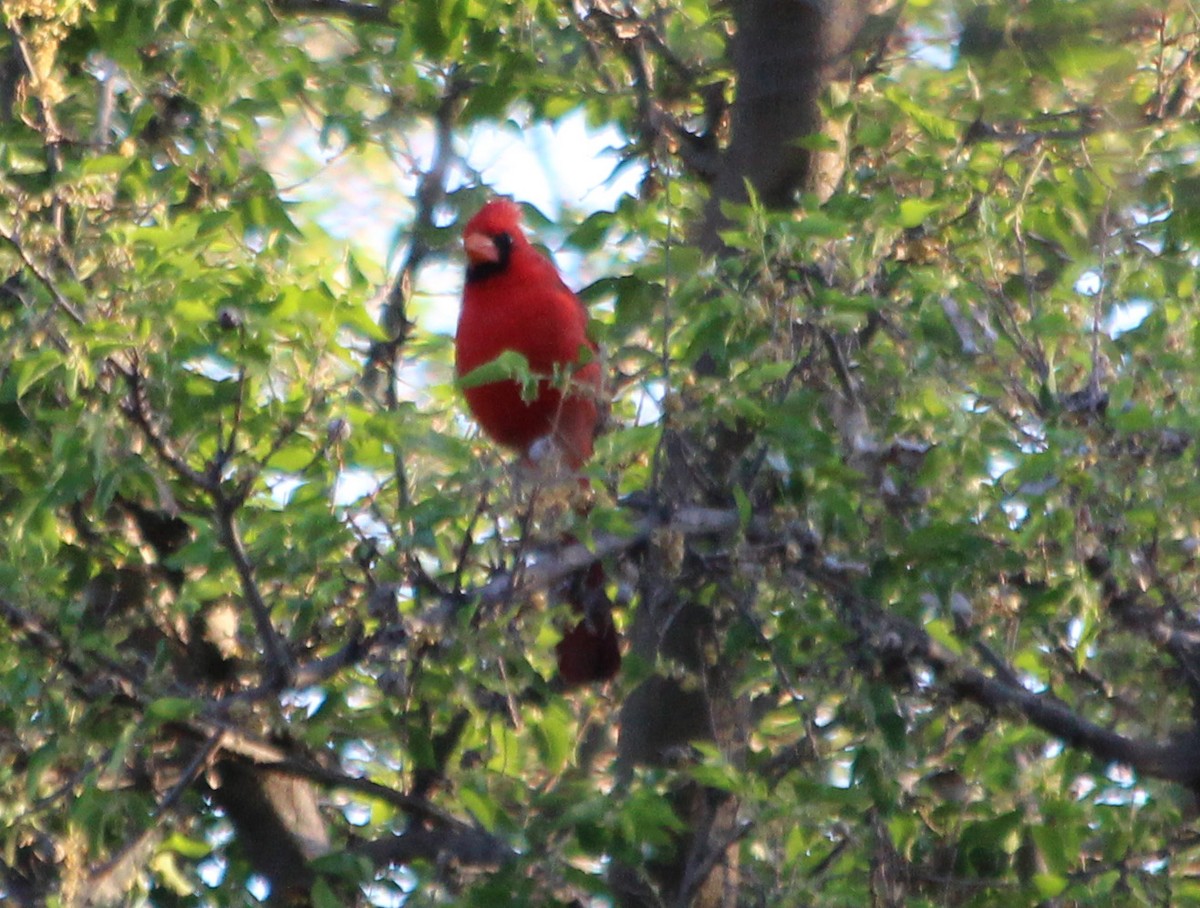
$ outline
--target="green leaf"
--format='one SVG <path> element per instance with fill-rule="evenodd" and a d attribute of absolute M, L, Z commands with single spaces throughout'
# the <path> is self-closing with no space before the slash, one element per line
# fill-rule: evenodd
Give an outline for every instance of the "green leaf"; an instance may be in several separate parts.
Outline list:
<path fill-rule="evenodd" d="M 310 894 L 314 908 L 341 908 L 344 904 L 343 899 L 338 896 L 325 878 L 318 876 L 311 889 Z"/>
<path fill-rule="evenodd" d="M 739 525 L 744 530 L 748 527 L 753 514 L 753 507 L 752 503 L 741 486 L 735 485 L 732 490 L 739 517 Z"/>
<path fill-rule="evenodd" d="M 151 702 L 145 709 L 145 717 L 151 722 L 157 724 L 172 722 L 186 721 L 196 716 L 201 711 L 201 704 L 193 699 L 181 697 L 162 697 Z"/>
<path fill-rule="evenodd" d="M 669 801 L 657 793 L 641 787 L 631 793 L 621 806 L 621 812 L 627 836 L 631 841 L 653 845 L 667 845 L 671 840 L 671 833 L 680 831 L 686 828 L 674 811 Z"/>
<path fill-rule="evenodd" d="M 955 633 L 949 622 L 940 618 L 936 618 L 924 622 L 924 628 L 931 638 L 944 647 L 954 653 L 961 654 L 963 650 L 962 642 Z"/>
<path fill-rule="evenodd" d="M 890 750 L 903 753 L 907 747 L 907 724 L 897 710 L 894 698 L 889 689 L 877 684 L 870 687 L 870 697 L 874 711 L 874 720 Z"/>
<path fill-rule="evenodd" d="M 16 399 L 20 400 L 36 385 L 45 379 L 62 365 L 62 357 L 57 351 L 46 349 L 37 354 L 25 357 L 17 364 Z"/>
<path fill-rule="evenodd" d="M 513 350 L 506 350 L 501 355 L 471 371 L 458 379 L 457 384 L 460 389 L 468 389 L 503 380 L 517 380 L 524 383 L 536 378 L 531 372 L 528 361 L 521 353 Z"/>
<path fill-rule="evenodd" d="M 796 366 L 790 362 L 773 362 L 753 365 L 736 377 L 737 385 L 745 391 L 750 392 L 756 391 L 764 385 L 771 384 L 789 375 Z"/>
<path fill-rule="evenodd" d="M 1040 873 L 1034 875 L 1033 880 L 1034 885 L 1040 898 L 1045 899 L 1055 898 L 1062 894 L 1070 885 L 1070 881 L 1066 877 L 1054 874 Z"/>
<path fill-rule="evenodd" d="M 473 788 L 465 787 L 457 793 L 464 809 L 485 829 L 490 830 L 494 829 L 499 815 L 499 807 L 492 798 L 483 792 Z"/>
<path fill-rule="evenodd" d="M 193 860 L 199 860 L 212 853 L 212 844 L 190 837 L 178 832 L 172 832 L 160 845 L 160 850 L 171 851 Z"/>
<path fill-rule="evenodd" d="M 442 11 L 445 5 L 439 0 L 420 0 L 416 4 L 416 14 L 413 25 L 413 31 L 420 49 L 429 57 L 436 60 L 444 56 L 449 48 L 450 39 L 443 26 Z"/>
<path fill-rule="evenodd" d="M 539 756 L 546 770 L 552 773 L 561 772 L 570 756 L 573 737 L 571 717 L 562 706 L 551 704 L 545 708 L 540 721 L 535 724 L 533 728 L 538 746 Z"/>
<path fill-rule="evenodd" d="M 1141 432 L 1152 429 L 1155 423 L 1154 414 L 1146 404 L 1139 402 L 1127 408 L 1123 408 L 1116 412 L 1109 411 L 1110 418 L 1115 428 L 1122 432 L 1128 433 Z"/>
<path fill-rule="evenodd" d="M 193 895 L 196 889 L 196 884 L 179 866 L 175 853 L 165 850 L 161 850 L 151 858 L 150 866 L 161 885 L 178 897 L 184 897 Z"/>
<path fill-rule="evenodd" d="M 904 199 L 899 206 L 899 225 L 905 228 L 913 228 L 922 225 L 934 214 L 943 209 L 943 203 L 937 201 L 921 199 Z"/>

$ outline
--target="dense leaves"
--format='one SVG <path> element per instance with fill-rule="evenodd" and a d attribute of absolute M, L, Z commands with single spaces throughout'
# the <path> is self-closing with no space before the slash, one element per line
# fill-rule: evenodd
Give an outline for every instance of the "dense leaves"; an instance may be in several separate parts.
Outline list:
<path fill-rule="evenodd" d="M 1192 800 L 1200 784 L 1196 445 L 1200 430 L 1195 263 L 1200 237 L 1195 12 L 1186 4 L 1086 0 L 983 5 L 923 1 L 866 20 L 846 65 L 820 94 L 828 136 L 803 140 L 801 151 L 835 159 L 834 178 L 797 184 L 794 207 L 708 200 L 740 84 L 728 51 L 732 20 L 709 4 L 221 2 L 6 2 L 0 51 L 0 896 L 19 904 L 242 904 L 250 894 L 300 904 L 636 904 L 637 883 L 670 904 L 706 904 L 705 884 L 721 867 L 739 905 L 1180 905 L 1200 897 Z M 603 276 L 584 288 L 613 377 L 614 415 L 589 471 L 596 497 L 586 516 L 524 480 L 465 420 L 449 364 L 443 263 L 458 268 L 455 227 L 485 198 L 471 153 L 503 133 L 577 116 L 622 138 L 620 168 L 645 174 L 637 191 L 596 212 L 568 197 L 554 223 L 529 210 L 532 231 Z M 603 556 L 619 624 L 636 643 L 611 686 L 565 692 L 555 676 L 554 645 L 573 618 L 562 591 L 592 551 Z M 330 155 L 402 186 L 376 234 L 397 239 L 391 262 L 379 262 L 329 214 L 375 203 L 356 192 L 306 194 Z M 657 608 L 690 633 L 664 643 L 638 621 Z"/>

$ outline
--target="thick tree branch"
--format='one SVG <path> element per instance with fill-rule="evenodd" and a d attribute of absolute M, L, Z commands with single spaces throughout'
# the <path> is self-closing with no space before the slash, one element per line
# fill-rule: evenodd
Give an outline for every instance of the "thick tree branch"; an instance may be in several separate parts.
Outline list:
<path fill-rule="evenodd" d="M 747 835 L 754 827 L 753 823 L 747 821 L 740 823 L 725 831 L 716 842 L 712 842 L 712 829 L 705 830 L 705 835 L 697 837 L 694 843 L 693 853 L 688 858 L 683 881 L 681 882 L 675 902 L 677 908 L 687 908 L 692 905 L 699 891 L 711 877 L 715 868 L 727 859 L 730 848 Z"/>
<path fill-rule="evenodd" d="M 734 510 L 694 507 L 682 509 L 671 515 L 649 515 L 636 522 L 627 534 L 596 534 L 590 546 L 578 543 L 561 548 L 549 557 L 545 557 L 522 567 L 517 578 L 506 572 L 497 575 L 481 587 L 464 594 L 463 599 L 477 601 L 484 605 L 497 605 L 512 598 L 551 588 L 596 561 L 617 556 L 649 541 L 654 532 L 660 530 L 689 536 L 727 533 L 739 527 L 739 514 Z M 753 522 L 752 529 L 770 532 L 765 521 Z"/>
<path fill-rule="evenodd" d="M 1200 788 L 1200 735 L 1194 730 L 1182 731 L 1164 743 L 1134 739 L 1091 722 L 1051 695 L 1033 692 L 1016 683 L 987 675 L 930 637 L 923 629 L 911 621 L 891 613 L 857 593 L 850 578 L 821 566 L 805 568 L 805 573 L 838 603 L 849 624 L 860 634 L 860 644 L 884 664 L 922 664 L 935 671 L 941 688 L 958 697 L 1001 712 L 1014 712 L 1071 747 L 1081 749 L 1102 760 L 1126 764 L 1145 776 L 1177 783 L 1192 789 Z M 1015 679 L 1015 673 L 1003 673 Z"/>
<path fill-rule="evenodd" d="M 382 839 L 350 846 L 352 852 L 366 857 L 377 867 L 426 859 L 434 863 L 449 858 L 466 867 L 496 867 L 516 859 L 516 852 L 501 839 L 478 827 L 462 821 L 421 796 L 409 795 L 367 779 L 352 776 L 278 751 L 275 759 L 260 762 L 257 767 L 264 771 L 306 780 L 324 787 L 354 792 L 395 806 L 412 818 L 409 827 L 402 833 Z"/>

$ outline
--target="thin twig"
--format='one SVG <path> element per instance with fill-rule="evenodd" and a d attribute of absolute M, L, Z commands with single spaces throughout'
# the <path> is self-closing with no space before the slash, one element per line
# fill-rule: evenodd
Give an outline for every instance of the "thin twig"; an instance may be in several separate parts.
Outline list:
<path fill-rule="evenodd" d="M 85 319 L 80 311 L 62 292 L 54 281 L 25 251 L 23 247 L 13 236 L 0 232 L 0 241 L 10 248 L 24 267 L 51 295 L 54 301 L 55 308 L 64 313 L 78 325 L 85 325 Z M 64 352 L 69 348 L 66 340 L 56 335 L 51 335 L 56 346 Z"/>
<path fill-rule="evenodd" d="M 266 662 L 265 676 L 268 684 L 274 684 L 281 688 L 290 685 L 295 677 L 293 661 L 282 639 L 273 625 L 269 609 L 258 586 L 253 565 L 247 554 L 237 526 L 234 504 L 218 495 L 215 511 L 217 527 L 224 545 L 232 559 L 241 584 L 244 600 L 250 608 L 259 637 L 263 645 Z"/>
<path fill-rule="evenodd" d="M 219 485 L 219 476 L 211 476 L 195 469 L 177 452 L 158 426 L 150 407 L 143 377 L 136 362 L 125 369 L 129 392 L 126 398 L 119 405 L 122 412 L 141 433 L 160 460 L 179 478 L 198 489 L 211 493 L 215 492 Z"/>
<path fill-rule="evenodd" d="M 446 88 L 435 115 L 435 138 L 433 158 L 429 169 L 421 176 L 416 193 L 417 206 L 410 230 L 409 248 L 396 277 L 385 295 L 380 320 L 387 340 L 374 344 L 367 359 L 364 381 L 368 391 L 372 391 L 381 370 L 387 378 L 387 399 L 389 408 L 395 409 L 395 363 L 397 354 L 412 327 L 407 308 L 418 270 L 432 251 L 427 238 L 434 227 L 435 209 L 445 197 L 449 169 L 455 158 L 453 139 L 458 113 L 469 86 L 468 81 L 456 70 L 452 70 L 446 77 Z"/>
<path fill-rule="evenodd" d="M 186 766 L 177 782 L 157 805 L 146 828 L 125 845 L 108 861 L 89 872 L 89 887 L 93 893 L 88 900 L 88 904 L 100 904 L 114 901 L 127 891 L 127 881 L 143 864 L 146 853 L 154 844 L 159 822 L 193 784 L 220 746 L 222 734 L 217 732 L 210 735 Z"/>

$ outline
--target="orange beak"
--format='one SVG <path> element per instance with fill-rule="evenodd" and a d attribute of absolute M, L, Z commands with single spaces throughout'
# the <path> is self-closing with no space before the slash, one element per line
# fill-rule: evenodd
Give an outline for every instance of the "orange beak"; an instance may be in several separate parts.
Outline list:
<path fill-rule="evenodd" d="M 481 233 L 472 233 L 464 237 L 464 247 L 469 263 L 473 265 L 498 262 L 500 258 L 500 253 L 493 239 L 485 234 Z"/>

